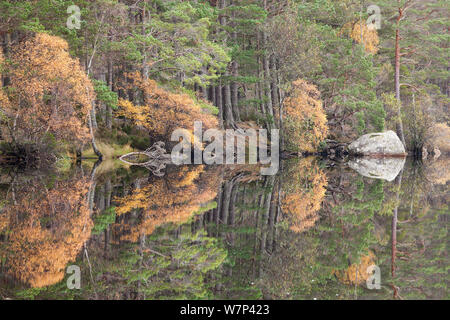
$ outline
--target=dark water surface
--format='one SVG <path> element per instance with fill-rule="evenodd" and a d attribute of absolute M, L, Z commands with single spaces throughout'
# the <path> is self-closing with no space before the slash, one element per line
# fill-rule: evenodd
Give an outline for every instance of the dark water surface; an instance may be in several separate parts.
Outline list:
<path fill-rule="evenodd" d="M 393 181 L 362 176 L 348 165 L 308 158 L 285 161 L 277 176 L 259 176 L 259 168 L 250 166 L 196 166 L 167 168 L 164 177 L 156 177 L 146 169 L 137 167 L 126 168 L 118 162 L 104 162 L 95 167 L 88 163 L 60 172 L 36 172 L 20 173 L 3 170 L 0 183 L 0 298 L 25 299 L 339 299 L 448 299 L 449 265 L 447 254 L 448 234 L 450 161 L 447 157 L 421 165 L 408 160 Z M 74 265 L 80 268 L 80 289 L 69 289 L 67 283 L 75 283 L 67 268 Z M 369 266 L 380 276 L 380 289 L 368 288 Z"/>

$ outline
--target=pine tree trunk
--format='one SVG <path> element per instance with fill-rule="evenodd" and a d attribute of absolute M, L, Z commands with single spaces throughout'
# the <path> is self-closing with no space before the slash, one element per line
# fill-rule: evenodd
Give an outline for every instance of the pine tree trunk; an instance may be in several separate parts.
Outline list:
<path fill-rule="evenodd" d="M 219 117 L 219 124 L 222 129 L 223 125 L 223 119 L 224 117 L 223 112 L 223 106 L 222 91 L 222 87 L 219 80 L 219 83 L 217 87 L 215 88 L 216 90 L 216 105 L 219 110 L 218 119 Z"/>
<path fill-rule="evenodd" d="M 259 80 L 256 85 L 257 95 L 258 99 L 260 103 L 260 107 L 262 115 L 264 116 L 266 115 L 266 111 L 265 104 L 263 100 L 263 85 L 261 79 L 263 79 L 262 71 L 261 70 L 263 69 L 262 64 L 262 60 L 260 56 L 261 55 L 258 55 L 257 60 L 257 75 Z M 257 31 L 257 51 L 259 52 L 261 48 L 260 44 L 261 42 L 261 38 L 260 33 L 261 32 Z"/>
<path fill-rule="evenodd" d="M 269 60 L 270 58 L 267 53 L 267 35 L 263 30 L 262 34 L 263 46 L 264 53 L 263 57 L 264 79 L 265 94 L 266 104 L 266 110 L 271 119 L 270 123 L 268 120 L 267 126 L 269 129 L 273 127 L 273 121 L 274 119 L 272 95 L 271 90 L 271 85 L 270 87 L 271 80 L 269 64 Z"/>
<path fill-rule="evenodd" d="M 279 128 L 279 114 L 280 110 L 278 93 L 277 76 L 276 63 L 276 59 L 274 55 L 271 55 L 270 60 L 270 68 L 272 77 L 271 82 L 271 94 L 273 106 L 275 110 L 274 109 L 274 114 L 276 117 L 276 119 L 274 119 L 274 126 Z"/>
<path fill-rule="evenodd" d="M 402 119 L 401 114 L 401 109 L 400 86 L 400 29 L 400 21 L 402 17 L 402 10 L 403 9 L 399 8 L 399 14 L 397 18 L 396 36 L 395 41 L 395 95 L 399 105 L 398 106 L 397 114 L 398 118 L 396 128 L 397 133 L 406 149 L 406 145 L 404 135 Z"/>
<path fill-rule="evenodd" d="M 236 60 L 234 60 L 231 64 L 233 80 L 231 86 L 232 97 L 231 98 L 233 112 L 235 121 L 240 122 L 241 120 L 239 107 L 238 94 L 238 84 L 236 81 L 239 74 L 238 71 L 238 64 Z M 232 13 L 232 25 L 233 29 L 232 34 L 233 45 L 237 45 L 237 37 L 236 26 L 234 21 L 235 17 L 235 10 L 233 10 Z"/>
<path fill-rule="evenodd" d="M 401 189 L 403 172 L 403 168 L 397 178 L 397 184 L 396 205 L 394 209 L 393 214 L 391 229 L 391 275 L 393 280 L 395 276 L 396 267 L 395 262 L 396 264 L 397 246 L 397 233 L 398 213 L 398 209 Z M 396 290 L 394 285 L 394 298 L 396 298 Z"/>
<path fill-rule="evenodd" d="M 213 103 L 211 104 L 216 105 L 216 90 L 215 86 L 211 86 L 210 89 L 210 95 L 209 100 Z"/>
<path fill-rule="evenodd" d="M 102 160 L 103 155 L 102 154 L 97 147 L 95 139 L 95 133 L 93 121 L 93 117 L 95 120 L 95 101 L 92 101 L 92 109 L 89 115 L 89 119 L 88 124 L 89 122 L 89 128 L 91 136 L 91 142 L 94 153 L 99 157 L 99 160 Z"/>
<path fill-rule="evenodd" d="M 112 86 L 113 78 L 113 66 L 111 57 L 109 57 L 108 62 L 108 79 L 107 83 L 111 92 L 113 89 L 113 84 Z M 106 105 L 106 125 L 107 129 L 111 130 L 112 128 L 112 108 L 108 105 Z"/>
<path fill-rule="evenodd" d="M 224 89 L 225 97 L 225 109 L 224 107 L 225 114 L 224 112 L 225 123 L 227 128 L 231 128 L 235 127 L 235 123 L 233 113 L 233 111 L 231 99 L 231 91 L 230 84 L 226 84 Z M 226 73 L 226 76 L 228 76 L 228 73 Z"/>

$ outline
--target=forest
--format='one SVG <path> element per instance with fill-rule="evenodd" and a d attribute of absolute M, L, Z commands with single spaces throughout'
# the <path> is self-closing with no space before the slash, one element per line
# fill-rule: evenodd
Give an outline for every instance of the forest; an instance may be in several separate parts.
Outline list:
<path fill-rule="evenodd" d="M 0 0 L 0 299 L 360 299 L 448 299 L 448 259 L 446 253 L 448 223 L 450 132 L 449 1 L 442 0 L 110 0 Z M 164 164 L 137 166 L 121 163 L 123 155 L 170 151 L 172 131 L 181 128 L 193 135 L 194 121 L 202 121 L 203 130 L 280 130 L 280 173 L 270 176 L 259 175 L 260 164 L 173 166 Z M 363 135 L 380 133 L 394 131 L 409 157 L 391 160 L 400 167 L 391 180 L 351 170 L 362 166 L 349 151 L 349 145 Z M 81 290 L 68 289 L 66 267 L 72 264 L 82 266 Z M 374 265 L 381 267 L 382 289 L 366 289 L 367 268 Z"/>
<path fill-rule="evenodd" d="M 3 51 L 0 57 L 2 81 L 1 100 L 3 161 L 8 161 L 8 156 L 17 156 L 25 161 L 50 161 L 78 157 L 112 157 L 132 149 L 144 150 L 157 141 L 168 141 L 168 134 L 176 127 L 191 129 L 194 120 L 203 121 L 207 127 L 230 128 L 279 128 L 282 132 L 282 150 L 290 152 L 313 152 L 326 149 L 327 141 L 350 142 L 362 134 L 393 129 L 410 152 L 421 154 L 424 146 L 445 148 L 432 129 L 448 134 L 448 3 L 444 1 L 378 1 L 374 10 L 367 1 L 268 1 L 237 0 L 201 1 L 64 1 L 43 0 L 39 1 L 0 1 L 0 33 Z"/>

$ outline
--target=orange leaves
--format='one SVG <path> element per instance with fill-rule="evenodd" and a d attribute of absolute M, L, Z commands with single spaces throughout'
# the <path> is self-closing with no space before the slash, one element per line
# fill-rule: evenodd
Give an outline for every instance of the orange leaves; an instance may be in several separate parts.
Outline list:
<path fill-rule="evenodd" d="M 91 229 L 93 224 L 91 219 L 86 197 L 90 182 L 84 178 L 77 177 L 73 180 L 65 181 L 57 181 L 51 190 L 46 190 L 45 185 L 37 179 L 17 188 L 16 192 L 16 203 L 6 206 L 0 218 L 1 224 L 10 231 L 8 241 L 7 252 L 0 250 L 0 256 L 6 258 L 7 271 L 17 279 L 34 287 L 41 287 L 51 285 L 60 281 L 64 278 L 67 262 L 75 260 L 85 241 L 89 238 Z"/>
<path fill-rule="evenodd" d="M 376 30 L 368 28 L 365 22 L 357 21 L 359 22 L 349 22 L 344 25 L 340 33 L 348 35 L 351 38 L 358 43 L 363 45 L 365 50 L 367 53 L 376 54 L 378 51 L 379 38 Z"/>
<path fill-rule="evenodd" d="M 312 158 L 304 158 L 299 160 L 297 165 L 289 167 L 287 176 L 288 180 L 285 186 L 285 194 L 282 200 L 281 205 L 283 212 L 288 214 L 291 225 L 291 229 L 295 232 L 302 232 L 307 230 L 314 226 L 316 222 L 319 218 L 318 213 L 325 195 L 327 183 L 327 179 L 325 173 L 314 163 Z"/>
<path fill-rule="evenodd" d="M 3 91 L 2 84 L 2 74 L 3 68 L 5 61 L 1 48 L 0 50 L 0 111 L 9 106 L 9 100 L 6 95 Z"/>
<path fill-rule="evenodd" d="M 285 100 L 286 120 L 283 130 L 286 138 L 287 148 L 291 151 L 305 151 L 312 152 L 316 151 L 319 146 L 320 142 L 327 138 L 328 130 L 326 115 L 322 107 L 322 102 L 320 99 L 320 93 L 315 86 L 310 84 L 300 78 L 292 83 L 293 87 L 290 96 Z"/>
<path fill-rule="evenodd" d="M 16 118 L 17 129 L 24 138 L 36 141 L 42 138 L 43 133 L 50 132 L 58 139 L 63 139 L 70 141 L 83 142 L 89 138 L 89 133 L 85 124 L 86 119 L 91 106 L 91 102 L 94 97 L 94 91 L 89 79 L 80 66 L 78 61 L 69 56 L 67 42 L 61 38 L 40 33 L 13 47 L 7 71 L 11 81 L 9 93 L 10 106 L 5 110 L 8 116 Z"/>
<path fill-rule="evenodd" d="M 126 217 L 121 224 L 116 224 L 114 228 L 122 233 L 121 239 L 136 242 L 142 234 L 149 235 L 159 226 L 166 223 L 183 223 L 190 219 L 195 212 L 201 208 L 201 205 L 213 200 L 217 194 L 219 183 L 219 176 L 216 169 L 204 171 L 204 166 L 193 166 L 191 167 L 181 167 L 176 169 L 176 171 L 168 172 L 164 179 L 160 179 L 136 189 L 132 194 L 116 199 L 118 203 L 116 210 L 117 215 L 122 216 L 126 216 L 137 212 L 141 212 L 142 216 L 138 224 L 126 223 Z"/>
<path fill-rule="evenodd" d="M 136 125 L 143 126 L 153 134 L 158 135 L 168 135 L 177 128 L 192 129 L 194 121 L 202 121 L 205 129 L 217 127 L 218 123 L 217 119 L 213 116 L 203 112 L 201 107 L 197 104 L 187 94 L 179 94 L 170 92 L 159 87 L 155 81 L 150 79 L 146 80 L 142 79 L 139 73 L 131 74 L 133 85 L 139 89 L 142 93 L 145 101 L 144 105 L 140 106 L 135 105 L 128 100 L 120 99 L 118 115 L 128 118 L 134 121 Z"/>
<path fill-rule="evenodd" d="M 340 271 L 334 271 L 334 273 L 339 280 L 340 281 L 345 284 L 363 284 L 371 275 L 371 273 L 366 272 L 370 266 L 375 264 L 375 255 L 371 251 L 366 255 L 362 256 L 359 263 L 355 263 L 349 266 L 346 270 Z"/>

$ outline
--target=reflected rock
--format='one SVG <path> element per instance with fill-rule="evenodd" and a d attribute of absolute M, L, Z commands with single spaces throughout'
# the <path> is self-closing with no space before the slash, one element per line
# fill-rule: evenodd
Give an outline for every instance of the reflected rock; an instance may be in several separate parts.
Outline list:
<path fill-rule="evenodd" d="M 348 147 L 350 153 L 358 155 L 371 156 L 406 156 L 407 154 L 403 145 L 401 141 L 395 132 L 390 130 L 385 132 L 379 133 L 372 133 L 364 135 L 359 138 L 350 144 Z"/>
<path fill-rule="evenodd" d="M 348 165 L 354 170 L 363 176 L 371 178 L 387 180 L 388 181 L 393 181 L 397 176 L 403 168 L 407 158 L 374 158 L 362 157 L 349 161 Z"/>

